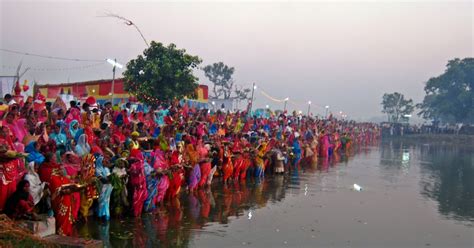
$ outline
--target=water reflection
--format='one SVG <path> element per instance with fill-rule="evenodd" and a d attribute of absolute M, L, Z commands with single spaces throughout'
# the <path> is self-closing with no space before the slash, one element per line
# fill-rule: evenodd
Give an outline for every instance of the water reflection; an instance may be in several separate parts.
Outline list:
<path fill-rule="evenodd" d="M 419 167 L 419 182 L 421 190 L 420 194 L 424 197 L 438 202 L 438 212 L 448 219 L 454 219 L 460 221 L 474 221 L 474 148 L 460 145 L 450 145 L 435 143 L 426 144 L 396 140 L 381 143 L 380 155 L 381 153 L 380 167 L 383 171 L 382 176 L 385 180 L 396 183 L 402 175 L 407 175 L 411 165 L 414 163 Z"/>
<path fill-rule="evenodd" d="M 290 174 L 269 176 L 262 180 L 250 178 L 245 182 L 226 185 L 216 181 L 211 190 L 199 190 L 191 194 L 182 194 L 180 198 L 167 203 L 153 214 L 145 214 L 140 218 L 113 219 L 108 223 L 92 221 L 77 228 L 78 236 L 104 240 L 106 247 L 186 247 L 193 246 L 195 240 L 201 236 L 221 238 L 231 236 L 226 234 L 226 227 L 235 219 L 244 219 L 253 218 L 248 215 L 256 209 L 278 204 L 288 197 L 302 195 L 309 197 L 317 190 L 324 193 L 337 191 L 339 172 L 358 174 L 357 180 L 367 183 L 376 182 L 379 187 L 406 186 L 399 190 L 403 192 L 415 188 L 416 194 L 422 196 L 423 201 L 434 201 L 438 203 L 438 212 L 446 218 L 462 221 L 471 226 L 474 220 L 474 156 L 471 148 L 456 146 L 428 145 L 398 141 L 382 142 L 378 147 L 360 147 L 351 154 L 339 154 L 329 159 L 320 159 L 315 163 L 306 161 L 296 168 L 291 168 Z M 373 192 L 364 200 L 376 203 Z M 352 197 L 357 195 L 342 190 L 342 194 Z M 207 226 L 214 226 L 219 223 L 217 230 Z M 382 181 L 368 180 L 379 177 Z M 357 162 L 349 162 L 357 156 Z M 377 205 L 365 207 L 377 209 Z M 420 185 L 420 192 L 416 189 L 416 185 Z M 350 165 L 351 167 L 338 169 Z M 338 215 L 337 211 L 331 214 Z M 361 200 L 360 204 L 366 204 Z"/>
<path fill-rule="evenodd" d="M 347 163 L 351 154 L 334 155 L 331 159 L 321 159 L 315 162 L 304 161 L 297 167 L 293 167 L 288 175 L 272 175 L 263 179 L 253 178 L 248 178 L 246 182 L 239 182 L 227 185 L 217 182 L 212 186 L 212 190 L 198 190 L 192 194 L 182 194 L 181 197 L 168 202 L 156 212 L 151 214 L 145 214 L 140 218 L 113 219 L 109 222 L 101 222 L 92 220 L 78 227 L 76 235 L 88 238 L 101 239 L 106 247 L 189 247 L 192 236 L 204 232 L 208 234 L 219 236 L 223 233 L 210 233 L 205 231 L 205 227 L 211 223 L 219 223 L 225 226 L 234 218 L 247 218 L 244 214 L 248 210 L 266 207 L 268 203 L 272 204 L 282 201 L 287 194 L 298 195 L 304 191 L 307 195 L 308 185 L 304 185 L 308 176 L 315 173 L 328 172 L 330 167 L 339 166 L 342 162 Z M 304 176 L 304 181 L 300 180 Z"/>
<path fill-rule="evenodd" d="M 421 180 L 422 194 L 423 195 L 437 201 L 439 212 L 448 218 L 464 221 L 474 221 L 474 154 L 472 150 L 466 147 L 460 146 L 434 145 L 426 145 L 420 147 L 420 158 L 422 162 L 420 166 L 423 179 Z"/>

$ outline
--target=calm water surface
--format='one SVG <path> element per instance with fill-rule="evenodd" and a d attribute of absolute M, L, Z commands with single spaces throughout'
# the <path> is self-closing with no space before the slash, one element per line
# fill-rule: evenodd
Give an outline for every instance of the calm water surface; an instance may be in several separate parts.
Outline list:
<path fill-rule="evenodd" d="M 92 221 L 77 228 L 78 236 L 100 239 L 109 247 L 403 247 L 474 247 L 474 147 L 452 146 L 433 143 L 427 144 L 396 141 L 385 141 L 376 145 L 359 148 L 350 155 L 340 155 L 330 161 L 320 160 L 316 165 L 305 165 L 285 176 L 269 176 L 262 181 L 249 180 L 244 184 L 224 186 L 219 183 L 214 184 L 211 191 L 199 191 L 192 195 L 182 194 L 181 198 L 169 203 L 164 211 L 153 214 L 144 214 L 141 219 L 112 220 L 108 223 Z M 364 188 L 360 192 L 352 190 L 355 182 Z"/>

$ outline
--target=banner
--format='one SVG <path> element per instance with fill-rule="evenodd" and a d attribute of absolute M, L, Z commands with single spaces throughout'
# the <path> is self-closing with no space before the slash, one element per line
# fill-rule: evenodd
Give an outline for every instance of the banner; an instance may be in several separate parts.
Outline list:
<path fill-rule="evenodd" d="M 14 76 L 0 76 L 0 98 L 1 96 L 2 100 L 6 93 L 7 94 L 13 94 L 12 90 L 14 86 L 16 77 Z"/>

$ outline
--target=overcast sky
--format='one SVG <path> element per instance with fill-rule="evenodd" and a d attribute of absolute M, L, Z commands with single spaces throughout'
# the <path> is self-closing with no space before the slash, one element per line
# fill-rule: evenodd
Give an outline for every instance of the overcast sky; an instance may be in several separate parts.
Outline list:
<path fill-rule="evenodd" d="M 294 3 L 266 1 L 260 2 L 182 2 L 175 3 L 124 1 L 120 3 L 103 2 L 36 1 L 32 2 L 0 0 L 1 20 L 0 48 L 54 56 L 89 59 L 115 58 L 124 64 L 142 52 L 146 46 L 136 30 L 114 19 L 97 17 L 107 12 L 116 13 L 132 20 L 140 27 L 146 39 L 172 43 L 203 59 L 203 65 L 221 61 L 236 68 L 235 79 L 238 84 L 249 86 L 254 82 L 267 93 L 276 98 L 290 97 L 290 108 L 306 111 L 308 99 L 313 102 L 312 109 L 317 113 L 324 113 L 322 106 L 328 105 L 333 112 L 343 111 L 356 119 L 380 116 L 380 104 L 382 95 L 386 92 L 399 91 L 418 102 L 424 97 L 423 87 L 426 80 L 443 72 L 448 59 L 474 56 L 473 41 L 474 4 L 470 1 L 414 1 L 408 2 L 386 1 L 379 2 L 339 1 L 331 3 L 322 1 Z M 57 61 L 0 52 L 0 75 L 14 74 L 14 67 L 21 61 L 32 69 L 24 78 L 44 83 L 73 82 L 113 77 L 111 67 L 107 63 Z M 282 103 L 275 103 L 257 91 L 257 105 L 262 107 L 268 104 L 274 108 L 283 108 Z M 202 83 L 209 83 L 202 73 L 196 73 Z M 38 69 L 51 69 L 44 72 Z"/>

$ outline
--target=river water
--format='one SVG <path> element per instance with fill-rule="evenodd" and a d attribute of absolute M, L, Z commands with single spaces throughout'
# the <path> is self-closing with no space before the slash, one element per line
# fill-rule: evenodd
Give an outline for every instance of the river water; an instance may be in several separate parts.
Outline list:
<path fill-rule="evenodd" d="M 166 209 L 154 214 L 145 214 L 139 219 L 128 218 L 121 220 L 114 219 L 108 223 L 93 221 L 78 227 L 77 236 L 104 240 L 106 247 L 402 247 L 474 247 L 474 148 L 433 143 L 424 143 L 396 141 L 384 141 L 379 144 L 359 148 L 351 154 L 335 156 L 331 161 L 320 160 L 315 165 L 304 165 L 285 176 L 268 176 L 262 181 L 250 180 L 243 184 L 224 186 L 220 183 L 214 183 L 210 191 L 201 190 L 192 195 L 182 193 L 181 198 L 167 204 Z M 362 191 L 353 190 L 353 184 L 361 185 Z"/>

